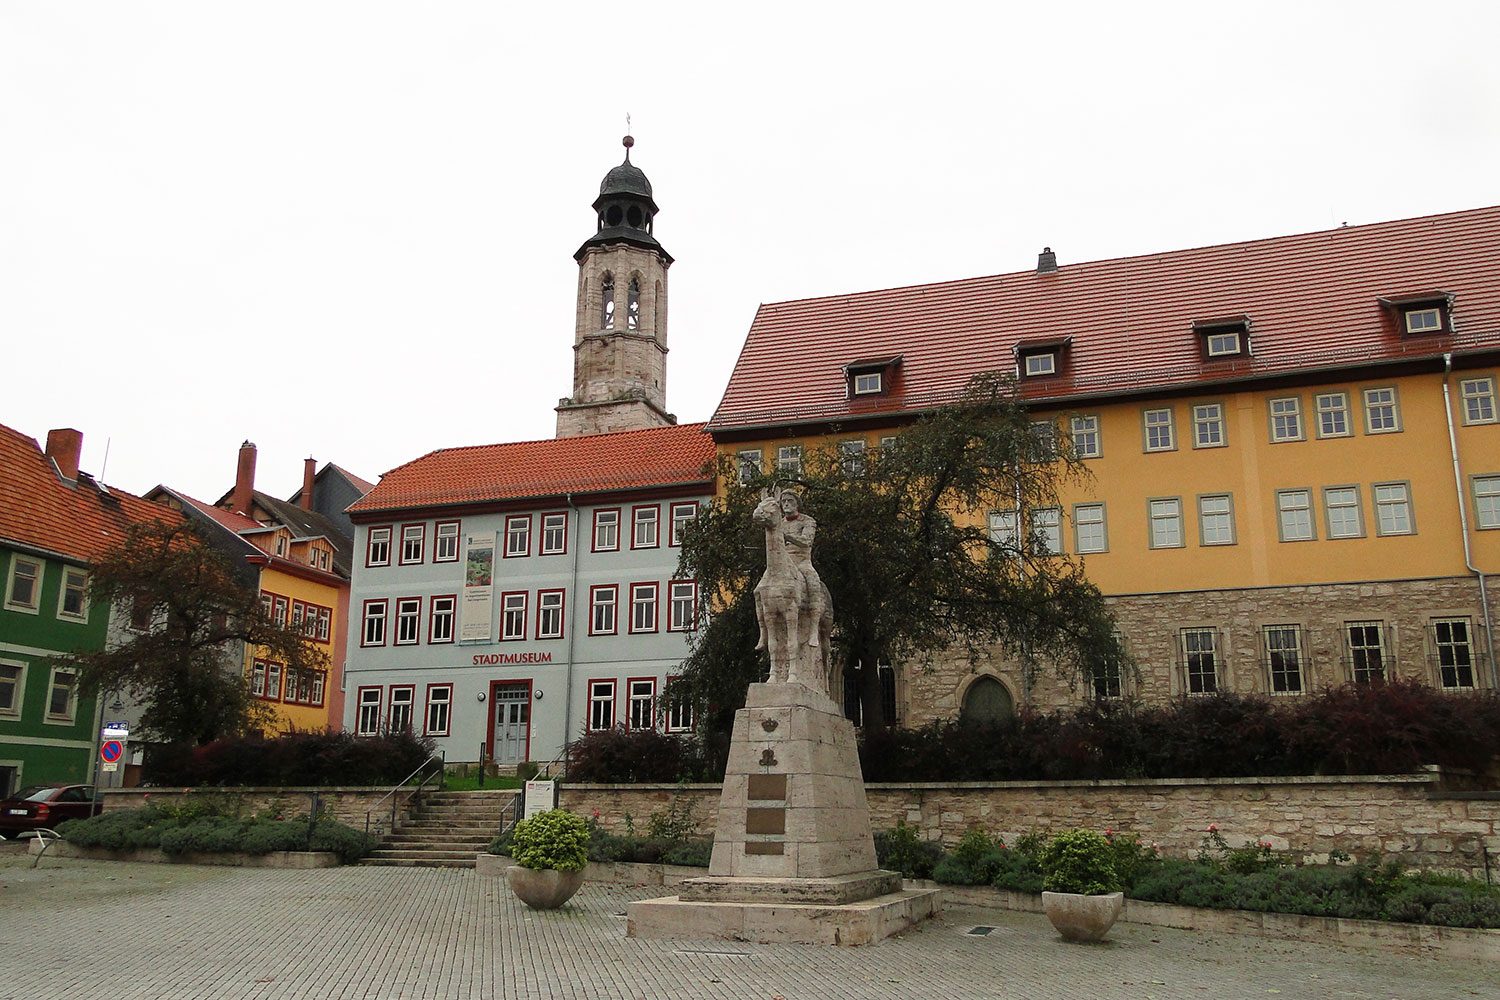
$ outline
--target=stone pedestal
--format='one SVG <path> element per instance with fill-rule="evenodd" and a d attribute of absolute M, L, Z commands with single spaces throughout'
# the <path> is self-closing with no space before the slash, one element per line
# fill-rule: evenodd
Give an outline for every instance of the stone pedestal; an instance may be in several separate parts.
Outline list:
<path fill-rule="evenodd" d="M 684 881 L 677 896 L 628 904 L 628 936 L 845 944 L 864 944 L 892 934 L 938 910 L 938 890 L 903 891 L 900 873 L 877 870 L 868 808 L 853 727 L 828 697 L 799 683 L 751 685 L 745 706 L 736 715 L 708 876 Z"/>

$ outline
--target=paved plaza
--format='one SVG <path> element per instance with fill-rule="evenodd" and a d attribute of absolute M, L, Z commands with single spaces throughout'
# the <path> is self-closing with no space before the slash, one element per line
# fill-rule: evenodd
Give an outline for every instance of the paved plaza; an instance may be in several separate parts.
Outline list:
<path fill-rule="evenodd" d="M 1158 998 L 1500 998 L 1500 967 L 1482 964 L 1119 924 L 1102 946 L 1064 944 L 1041 915 L 955 906 L 909 934 L 860 949 L 702 941 L 643 941 L 624 938 L 625 904 L 661 890 L 588 883 L 564 911 L 531 912 L 514 899 L 502 880 L 463 869 L 346 868 L 300 871 L 137 864 L 45 858 L 33 871 L 32 858 L 6 846 L 0 857 L 0 1000 L 290 998 L 389 1000 L 412 998 L 752 998 L 756 1000 L 891 998 Z"/>

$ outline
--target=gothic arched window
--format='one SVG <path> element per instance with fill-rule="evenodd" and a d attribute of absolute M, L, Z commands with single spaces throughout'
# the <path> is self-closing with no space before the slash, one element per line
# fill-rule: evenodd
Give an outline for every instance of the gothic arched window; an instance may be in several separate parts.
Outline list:
<path fill-rule="evenodd" d="M 614 314 L 614 283 L 611 275 L 605 274 L 602 285 L 601 329 L 612 329 Z"/>
<path fill-rule="evenodd" d="M 960 717 L 963 722 L 994 724 L 1010 718 L 1014 715 L 1013 699 L 1003 684 L 991 677 L 981 677 L 971 685 L 964 698 Z"/>
<path fill-rule="evenodd" d="M 639 326 L 640 296 L 639 279 L 632 278 L 628 288 L 627 315 L 627 329 L 636 330 Z"/>

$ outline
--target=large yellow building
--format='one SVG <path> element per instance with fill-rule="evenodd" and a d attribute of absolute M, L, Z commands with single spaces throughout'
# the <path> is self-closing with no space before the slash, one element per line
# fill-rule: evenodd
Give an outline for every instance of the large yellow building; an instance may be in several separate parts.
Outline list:
<path fill-rule="evenodd" d="M 789 470 L 809 447 L 874 448 L 917 414 L 955 398 L 972 375 L 992 370 L 1014 374 L 1041 433 L 1069 441 L 1093 477 L 1068 488 L 1060 508 L 988 511 L 994 533 L 1040 532 L 1054 549 L 1077 557 L 1109 600 L 1141 675 L 1097 676 L 1094 694 L 1152 699 L 1227 690 L 1294 696 L 1318 687 L 1401 675 L 1455 690 L 1496 686 L 1490 626 L 1494 612 L 1490 575 L 1500 570 L 1500 431 L 1496 399 L 1500 356 L 1500 208 L 1066 266 L 1044 250 L 1034 271 L 767 305 L 760 309 L 710 429 L 721 455 Z M 1058 682 L 1024 692 L 1014 660 L 998 650 L 987 663 L 949 662 L 930 672 L 895 670 L 897 716 L 902 722 L 1007 712 L 1024 697 L 1045 708 L 1081 697 Z"/>

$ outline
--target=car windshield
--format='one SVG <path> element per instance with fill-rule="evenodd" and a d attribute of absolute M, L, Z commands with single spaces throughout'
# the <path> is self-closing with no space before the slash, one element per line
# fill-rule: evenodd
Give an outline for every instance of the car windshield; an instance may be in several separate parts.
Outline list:
<path fill-rule="evenodd" d="M 30 801 L 44 801 L 50 798 L 56 790 L 56 786 L 39 785 L 41 786 L 31 786 L 24 788 L 16 794 L 15 798 Z"/>

